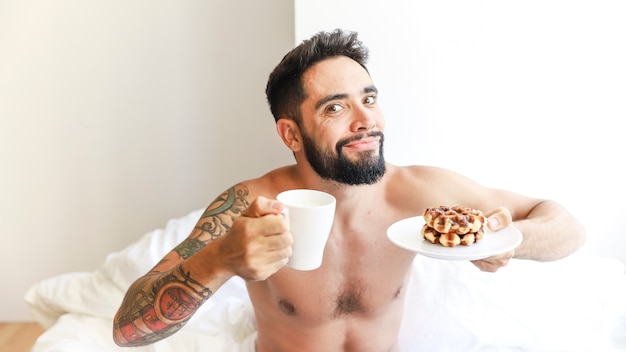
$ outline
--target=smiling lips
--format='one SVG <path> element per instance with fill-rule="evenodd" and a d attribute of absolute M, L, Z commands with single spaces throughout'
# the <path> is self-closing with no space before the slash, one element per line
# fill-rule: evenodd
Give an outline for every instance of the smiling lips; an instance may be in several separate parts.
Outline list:
<path fill-rule="evenodd" d="M 378 148 L 380 138 L 378 137 L 364 137 L 366 138 L 359 139 L 346 144 L 344 147 L 345 147 L 358 150 L 369 150 L 373 149 Z"/>

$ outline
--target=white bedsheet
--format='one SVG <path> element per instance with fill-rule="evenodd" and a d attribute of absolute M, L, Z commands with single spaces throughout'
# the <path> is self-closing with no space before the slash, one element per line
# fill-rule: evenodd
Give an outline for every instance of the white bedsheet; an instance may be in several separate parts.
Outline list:
<path fill-rule="evenodd" d="M 616 260 L 577 254 L 551 264 L 515 260 L 495 274 L 481 272 L 469 262 L 452 262 L 416 256 L 406 294 L 405 316 L 399 336 L 401 351 L 626 351 L 626 277 L 623 264 Z M 71 351 L 134 351 L 138 352 L 157 351 L 247 351 L 254 339 L 255 330 L 253 314 L 243 281 L 238 278 L 232 279 L 204 305 L 181 331 L 171 337 L 149 346 L 130 349 L 117 347 L 112 340 L 112 319 L 128 286 L 153 266 L 168 251 L 187 236 L 203 210 L 197 210 L 184 217 L 169 221 L 165 228 L 151 232 L 123 250 L 108 256 L 100 268 L 93 272 L 68 273 L 39 282 L 28 291 L 25 298 L 35 319 L 47 330 L 36 342 L 33 352 Z"/>

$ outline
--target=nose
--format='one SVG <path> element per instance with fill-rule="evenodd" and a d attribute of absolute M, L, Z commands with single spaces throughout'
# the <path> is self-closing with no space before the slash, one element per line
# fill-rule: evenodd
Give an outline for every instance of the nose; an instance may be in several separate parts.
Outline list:
<path fill-rule="evenodd" d="M 352 132 L 360 132 L 372 130 L 376 125 L 376 120 L 375 109 L 368 108 L 362 107 L 357 107 L 354 111 L 353 121 L 351 127 Z"/>

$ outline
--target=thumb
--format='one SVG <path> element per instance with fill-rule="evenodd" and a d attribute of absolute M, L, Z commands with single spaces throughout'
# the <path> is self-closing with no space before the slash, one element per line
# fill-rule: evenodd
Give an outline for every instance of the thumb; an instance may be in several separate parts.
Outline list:
<path fill-rule="evenodd" d="M 512 220 L 512 217 L 510 212 L 507 208 L 503 207 L 499 207 L 486 212 L 485 214 L 487 217 L 487 224 L 488 228 L 494 231 L 504 228 L 511 224 Z"/>
<path fill-rule="evenodd" d="M 249 217 L 260 217 L 265 215 L 274 214 L 278 214 L 282 211 L 283 207 L 282 203 L 276 200 L 273 200 L 260 196 L 252 202 L 248 208 L 243 211 L 242 215 Z"/>

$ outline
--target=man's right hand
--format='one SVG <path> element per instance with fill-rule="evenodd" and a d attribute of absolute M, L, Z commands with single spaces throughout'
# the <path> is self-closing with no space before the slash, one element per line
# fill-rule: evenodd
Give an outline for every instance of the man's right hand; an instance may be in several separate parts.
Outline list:
<path fill-rule="evenodd" d="M 258 197 L 233 223 L 229 234 L 220 239 L 220 257 L 223 263 L 232 273 L 250 281 L 263 281 L 287 264 L 292 252 L 291 245 L 293 241 L 292 235 L 288 230 L 287 222 L 281 212 L 284 206 L 280 202 L 262 197 Z"/>

